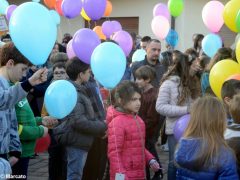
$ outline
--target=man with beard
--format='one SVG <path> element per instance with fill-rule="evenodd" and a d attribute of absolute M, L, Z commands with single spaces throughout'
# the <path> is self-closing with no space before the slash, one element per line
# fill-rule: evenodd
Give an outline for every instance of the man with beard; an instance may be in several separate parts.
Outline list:
<path fill-rule="evenodd" d="M 154 80 L 152 81 L 152 85 L 157 88 L 159 88 L 160 81 L 163 75 L 167 69 L 163 66 L 160 64 L 159 59 L 160 54 L 161 50 L 161 43 L 159 40 L 153 39 L 149 42 L 149 43 L 146 48 L 146 52 L 147 54 L 144 60 L 142 61 L 137 62 L 133 63 L 131 69 L 132 69 L 132 73 L 134 77 L 135 80 L 135 73 L 137 69 L 141 67 L 141 66 L 148 65 L 154 68 L 156 72 L 156 76 Z"/>

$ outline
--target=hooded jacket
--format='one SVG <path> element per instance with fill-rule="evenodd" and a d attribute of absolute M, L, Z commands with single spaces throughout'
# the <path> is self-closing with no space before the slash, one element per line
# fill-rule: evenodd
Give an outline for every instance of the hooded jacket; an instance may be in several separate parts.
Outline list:
<path fill-rule="evenodd" d="M 175 153 L 175 160 L 177 167 L 177 175 L 176 179 L 181 180 L 191 179 L 198 180 L 211 180 L 215 179 L 228 180 L 238 180 L 239 178 L 237 173 L 236 160 L 232 151 L 224 147 L 221 148 L 220 155 L 214 159 L 215 162 L 218 167 L 214 167 L 214 166 L 210 164 L 205 168 L 201 168 L 201 170 L 199 171 L 194 171 L 193 169 L 195 165 L 196 167 L 196 161 L 200 152 L 200 148 L 202 141 L 202 139 L 198 139 L 194 138 L 192 139 L 181 139 L 179 143 L 179 145 Z"/>
<path fill-rule="evenodd" d="M 111 106 L 107 110 L 107 118 L 106 118 L 108 126 L 108 157 L 110 161 L 110 179 L 113 180 L 115 179 L 115 173 L 121 173 L 125 174 L 125 180 L 141 180 L 145 179 L 145 168 L 148 164 L 150 160 L 154 158 L 145 148 L 145 125 L 143 121 L 139 116 L 130 114 L 123 113 L 118 111 Z"/>

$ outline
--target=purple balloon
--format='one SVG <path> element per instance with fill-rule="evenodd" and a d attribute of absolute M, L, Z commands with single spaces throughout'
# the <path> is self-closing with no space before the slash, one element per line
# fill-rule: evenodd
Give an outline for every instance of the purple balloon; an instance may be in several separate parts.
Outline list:
<path fill-rule="evenodd" d="M 102 27 L 102 31 L 104 35 L 108 38 L 111 38 L 109 37 L 113 34 L 114 30 L 112 21 L 105 21 L 104 23 L 103 21 Z"/>
<path fill-rule="evenodd" d="M 83 3 L 83 7 L 86 13 L 91 20 L 95 21 L 100 19 L 104 14 L 106 7 L 106 0 L 84 0 Z"/>
<path fill-rule="evenodd" d="M 75 52 L 74 51 L 72 46 L 73 40 L 72 38 L 68 43 L 67 46 L 66 50 L 67 52 L 68 58 L 70 59 L 76 56 Z"/>
<path fill-rule="evenodd" d="M 133 45 L 133 41 L 131 36 L 128 32 L 124 31 L 119 31 L 115 33 L 113 37 L 113 40 L 117 42 L 124 52 L 126 57 L 127 56 L 130 54 L 130 53 L 132 49 Z"/>
<path fill-rule="evenodd" d="M 13 12 L 17 7 L 17 5 L 13 5 L 15 4 L 8 6 L 8 8 L 6 10 L 6 17 L 8 21 L 9 21 Z"/>
<path fill-rule="evenodd" d="M 74 2 L 71 0 L 63 0 L 62 3 L 61 7 L 62 9 L 63 15 L 67 18 L 71 19 L 76 17 L 79 16 L 82 9 L 82 0 L 74 0 Z"/>
<path fill-rule="evenodd" d="M 88 64 L 90 64 L 90 62 L 91 56 L 94 50 L 101 42 L 98 36 L 95 32 L 90 29 L 86 28 L 82 28 L 75 33 L 73 39 L 73 44 L 72 42 L 73 49 L 79 59 Z"/>
<path fill-rule="evenodd" d="M 163 4 L 164 3 L 159 3 L 155 5 L 153 11 L 153 17 L 158 16 L 162 16 L 166 17 L 170 22 L 170 16 L 171 18 L 170 13 L 168 9 L 167 5 Z"/>
<path fill-rule="evenodd" d="M 182 136 L 183 136 L 184 132 L 187 127 L 190 120 L 190 114 L 187 114 L 179 118 L 175 124 L 174 129 L 174 136 L 177 141 L 179 141 Z"/>
<path fill-rule="evenodd" d="M 121 25 L 118 21 L 114 20 L 115 21 L 111 21 L 113 29 L 113 32 L 117 32 L 122 30 L 122 26 Z"/>

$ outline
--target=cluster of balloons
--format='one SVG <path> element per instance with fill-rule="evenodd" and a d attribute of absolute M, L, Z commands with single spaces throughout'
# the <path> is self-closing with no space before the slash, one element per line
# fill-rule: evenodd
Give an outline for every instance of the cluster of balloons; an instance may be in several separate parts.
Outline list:
<path fill-rule="evenodd" d="M 171 15 L 175 17 L 179 16 L 182 13 L 184 4 L 183 1 L 184 0 L 169 0 L 168 2 L 168 6 L 162 3 L 160 3 L 156 4 L 153 10 L 153 17 L 154 17 L 152 21 L 151 26 L 153 32 L 158 38 L 163 40 L 164 39 L 169 35 L 168 41 L 170 45 L 174 46 L 172 47 L 176 46 L 176 45 L 178 41 L 178 36 L 176 36 L 176 31 L 172 30 L 171 32 L 170 29 L 170 25 Z M 172 39 L 170 40 L 171 37 L 174 37 L 173 41 Z M 170 34 L 169 32 L 170 30 Z"/>

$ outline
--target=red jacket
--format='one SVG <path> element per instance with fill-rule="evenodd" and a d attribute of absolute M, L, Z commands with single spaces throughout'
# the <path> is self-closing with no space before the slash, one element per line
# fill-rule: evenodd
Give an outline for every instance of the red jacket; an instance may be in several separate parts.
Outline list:
<path fill-rule="evenodd" d="M 141 180 L 145 179 L 145 166 L 148 166 L 149 161 L 154 158 L 145 148 L 145 125 L 142 119 L 138 116 L 136 116 L 117 111 L 111 105 L 107 112 L 108 136 L 108 157 L 110 161 L 110 179 L 113 180 L 115 179 L 115 173 L 121 173 L 125 174 L 125 180 Z"/>

